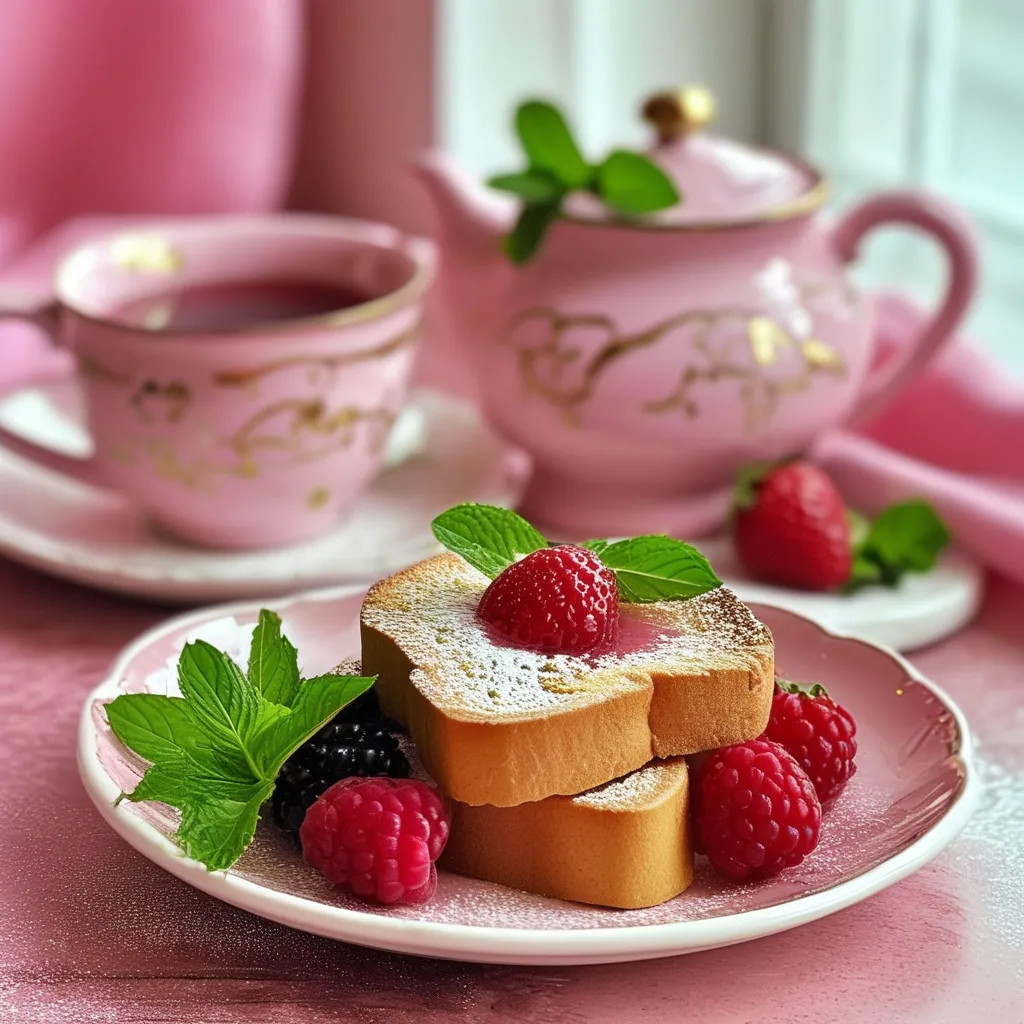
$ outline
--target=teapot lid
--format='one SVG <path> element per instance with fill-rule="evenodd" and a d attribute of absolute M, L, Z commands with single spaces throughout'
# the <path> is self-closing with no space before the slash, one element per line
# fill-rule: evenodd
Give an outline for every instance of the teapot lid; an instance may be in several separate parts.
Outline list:
<path fill-rule="evenodd" d="M 690 87 L 674 92 L 663 92 L 652 96 L 643 104 L 642 117 L 657 130 L 657 143 L 646 153 L 676 184 L 682 200 L 672 207 L 639 219 L 636 226 L 671 229 L 704 229 L 745 225 L 805 215 L 821 205 L 828 190 L 819 172 L 803 160 L 703 131 L 715 116 L 716 106 L 712 94 L 704 87 Z M 579 194 L 569 198 L 563 212 L 574 220 L 606 222 L 615 218 L 594 196 Z"/>

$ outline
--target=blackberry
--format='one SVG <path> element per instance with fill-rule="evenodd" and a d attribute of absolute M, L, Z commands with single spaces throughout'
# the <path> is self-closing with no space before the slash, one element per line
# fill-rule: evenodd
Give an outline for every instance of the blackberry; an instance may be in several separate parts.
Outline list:
<path fill-rule="evenodd" d="M 342 779 L 355 776 L 405 778 L 411 773 L 409 762 L 399 746 L 396 723 L 381 716 L 372 689 L 357 699 L 305 743 L 286 761 L 279 774 L 272 797 L 272 807 L 275 824 L 298 840 L 298 832 L 307 810 L 327 788 Z"/>
<path fill-rule="evenodd" d="M 385 719 L 380 710 L 376 690 L 371 686 L 355 699 L 345 706 L 331 722 L 320 731 L 325 732 L 333 725 L 340 722 L 369 722 Z M 358 675 L 360 670 L 357 666 L 339 666 L 334 670 L 343 674 L 350 671 Z M 397 725 L 387 718 L 387 723 L 397 729 Z"/>

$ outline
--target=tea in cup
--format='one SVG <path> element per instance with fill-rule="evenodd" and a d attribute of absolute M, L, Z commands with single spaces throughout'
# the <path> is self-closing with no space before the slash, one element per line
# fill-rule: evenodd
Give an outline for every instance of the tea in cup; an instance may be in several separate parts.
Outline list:
<path fill-rule="evenodd" d="M 57 269 L 52 299 L 3 303 L 0 315 L 31 320 L 75 355 L 94 452 L 88 459 L 75 459 L 1 430 L 0 444 L 61 473 L 131 496 L 159 528 L 192 543 L 225 548 L 255 548 L 298 541 L 328 531 L 379 472 L 391 426 L 407 398 L 425 298 L 433 276 L 433 246 L 388 226 L 319 215 L 280 214 L 171 221 L 90 240 L 63 257 Z"/>

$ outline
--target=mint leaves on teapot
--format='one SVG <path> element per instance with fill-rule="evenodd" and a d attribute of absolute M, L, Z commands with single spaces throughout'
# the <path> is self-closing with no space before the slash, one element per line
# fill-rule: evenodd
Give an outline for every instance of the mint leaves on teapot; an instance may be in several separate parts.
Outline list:
<path fill-rule="evenodd" d="M 495 176 L 488 181 L 491 187 L 517 195 L 524 202 L 517 223 L 504 240 L 505 254 L 515 263 L 524 263 L 537 252 L 550 225 L 559 215 L 564 198 L 572 191 L 581 190 L 594 194 L 610 209 L 626 217 L 643 215 L 672 206 L 681 198 L 674 184 L 661 169 L 644 155 L 624 150 L 614 150 L 599 164 L 589 164 L 582 154 L 563 115 L 551 104 L 533 99 L 520 105 L 515 116 L 515 128 L 528 160 L 528 167 L 523 171 Z"/>

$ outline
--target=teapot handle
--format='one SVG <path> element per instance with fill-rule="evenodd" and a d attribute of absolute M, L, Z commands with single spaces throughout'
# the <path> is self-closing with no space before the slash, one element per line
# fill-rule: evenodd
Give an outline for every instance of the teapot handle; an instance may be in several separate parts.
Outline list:
<path fill-rule="evenodd" d="M 864 420 L 873 417 L 910 382 L 952 337 L 967 309 L 976 289 L 979 257 L 973 231 L 959 212 L 950 204 L 921 192 L 891 191 L 871 197 L 845 213 L 832 229 L 832 242 L 841 259 L 849 264 L 856 256 L 862 237 L 879 224 L 900 224 L 918 229 L 932 236 L 946 253 L 949 271 L 945 292 L 938 309 L 903 352 L 869 371 L 851 419 Z"/>

